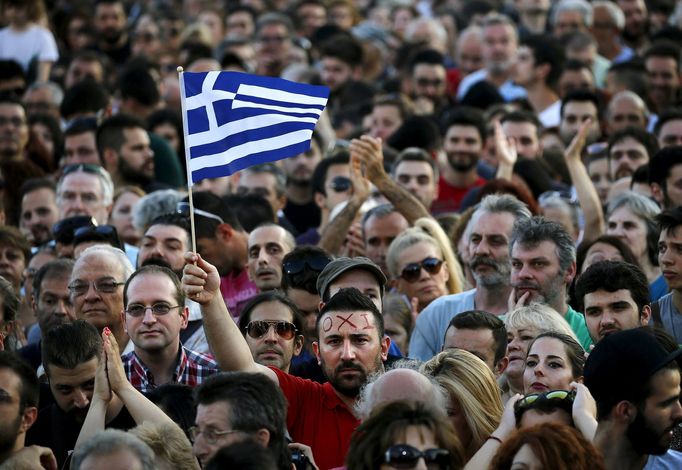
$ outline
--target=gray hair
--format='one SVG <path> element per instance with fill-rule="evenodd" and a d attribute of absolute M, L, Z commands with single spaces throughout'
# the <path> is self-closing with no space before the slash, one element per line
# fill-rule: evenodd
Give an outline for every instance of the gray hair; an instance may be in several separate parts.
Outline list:
<path fill-rule="evenodd" d="M 482 23 L 482 31 L 484 32 L 486 28 L 493 26 L 501 25 L 505 25 L 510 27 L 513 32 L 514 37 L 516 42 L 518 43 L 518 31 L 515 23 L 511 20 L 509 16 L 503 14 L 497 13 L 492 13 L 485 17 Z"/>
<path fill-rule="evenodd" d="M 60 106 L 64 96 L 64 93 L 62 89 L 58 84 L 54 82 L 49 81 L 47 82 L 35 82 L 28 86 L 26 92 L 28 93 L 29 91 L 38 90 L 45 88 L 50 91 L 51 99 L 51 103 L 56 106 Z"/>
<path fill-rule="evenodd" d="M 513 196 L 508 194 L 492 194 L 483 198 L 474 213 L 484 212 L 493 213 L 502 213 L 507 212 L 512 214 L 516 220 L 521 219 L 526 219 L 531 218 L 532 214 L 525 203 Z"/>
<path fill-rule="evenodd" d="M 440 21 L 432 18 L 426 18 L 422 17 L 408 23 L 405 33 L 406 38 L 405 39 L 409 41 L 414 39 L 413 37 L 418 27 L 422 24 L 427 25 L 429 32 L 435 34 L 441 45 L 446 46 L 448 45 L 448 37 L 447 32 Z"/>
<path fill-rule="evenodd" d="M 64 175 L 59 179 L 56 192 L 57 196 L 57 203 L 60 204 L 61 195 L 64 182 L 69 176 L 78 173 L 85 173 L 97 177 L 100 183 L 102 194 L 102 201 L 105 206 L 112 204 L 114 192 L 114 184 L 109 172 L 105 168 L 101 167 L 95 172 L 85 171 L 83 165 L 79 164 L 80 167 Z"/>
<path fill-rule="evenodd" d="M 94 255 L 103 255 L 112 256 L 117 262 L 123 272 L 124 280 L 127 280 L 135 270 L 125 252 L 118 248 L 108 245 L 94 245 L 85 249 L 75 263 L 73 272 L 75 272 L 75 268 L 79 263 L 83 263 L 83 259 L 87 256 Z"/>
<path fill-rule="evenodd" d="M 176 212 L 178 202 L 182 201 L 185 197 L 185 193 L 172 189 L 155 191 L 142 197 L 135 205 L 133 209 L 133 224 L 140 232 L 145 232 L 151 222 L 159 216 Z"/>
<path fill-rule="evenodd" d="M 573 226 L 576 230 L 580 230 L 580 220 L 581 210 L 579 206 L 568 202 L 558 194 L 554 194 L 542 199 L 542 201 L 538 201 L 541 208 L 544 209 L 558 209 L 568 213 Z"/>
<path fill-rule="evenodd" d="M 100 456 L 104 456 L 112 454 L 119 451 L 127 450 L 134 454 L 141 462 L 143 470 L 156 470 L 154 453 L 145 443 L 135 436 L 120 430 L 112 429 L 97 432 L 97 433 L 74 452 L 71 461 L 71 470 L 80 470 L 83 463 L 89 455 Z"/>
<path fill-rule="evenodd" d="M 375 217 L 378 219 L 382 219 L 394 213 L 398 212 L 396 208 L 390 203 L 384 203 L 376 206 L 367 211 L 362 217 L 361 226 L 364 239 L 365 226 L 370 217 Z"/>
<path fill-rule="evenodd" d="M 566 11 L 577 12 L 581 14 L 583 18 L 584 24 L 587 27 L 591 27 L 593 22 L 593 6 L 585 0 L 561 0 L 555 7 L 551 19 L 552 26 L 554 26 L 557 18 L 559 14 Z"/>
<path fill-rule="evenodd" d="M 601 7 L 605 8 L 610 16 L 614 26 L 621 31 L 625 28 L 625 16 L 622 10 L 615 2 L 602 0 L 598 0 L 592 3 L 592 10 L 596 9 L 597 7 Z"/>
<path fill-rule="evenodd" d="M 545 241 L 550 241 L 556 245 L 556 252 L 559 262 L 561 273 L 564 273 L 576 259 L 576 248 L 573 240 L 564 227 L 559 223 L 552 221 L 540 216 L 536 216 L 526 219 L 519 219 L 515 222 L 509 246 L 510 254 L 517 243 L 523 246 L 530 247 L 534 247 Z"/>
<path fill-rule="evenodd" d="M 634 102 L 641 110 L 646 120 L 648 120 L 650 113 L 647 105 L 641 97 L 637 94 L 629 90 L 624 90 L 619 92 L 612 97 L 607 108 L 607 115 L 610 115 L 612 108 L 617 101 L 621 100 L 628 99 Z M 603 2 L 606 3 L 611 3 L 609 2 Z"/>
<path fill-rule="evenodd" d="M 661 211 L 660 207 L 650 199 L 640 194 L 633 191 L 625 191 L 612 200 L 608 205 L 607 218 L 611 216 L 613 212 L 621 207 L 625 206 L 635 215 L 644 220 L 654 220 L 655 218 Z"/>
<path fill-rule="evenodd" d="M 275 188 L 276 196 L 280 197 L 284 195 L 286 191 L 286 176 L 282 169 L 273 163 L 266 163 L 252 166 L 243 170 L 244 173 L 262 174 L 265 173 L 273 175 L 275 178 Z"/>
<path fill-rule="evenodd" d="M 264 26 L 272 24 L 280 24 L 284 26 L 287 30 L 289 35 L 292 36 L 294 33 L 294 27 L 292 22 L 290 18 L 286 15 L 282 13 L 278 12 L 270 12 L 262 15 L 258 20 L 256 24 L 255 34 L 257 35 L 261 30 Z"/>

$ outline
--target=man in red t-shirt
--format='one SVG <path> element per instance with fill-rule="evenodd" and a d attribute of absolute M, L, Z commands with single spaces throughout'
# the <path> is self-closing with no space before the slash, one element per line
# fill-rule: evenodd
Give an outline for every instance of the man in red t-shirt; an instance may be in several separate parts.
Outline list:
<path fill-rule="evenodd" d="M 446 156 L 439 159 L 440 173 L 438 192 L 438 198 L 433 202 L 431 210 L 434 214 L 459 211 L 462 200 L 469 190 L 484 185 L 486 181 L 477 174 L 477 166 L 479 157 L 482 153 L 486 135 L 484 118 L 481 112 L 477 109 L 465 107 L 458 107 L 448 118 L 443 143 L 443 150 Z"/>
<path fill-rule="evenodd" d="M 383 317 L 374 303 L 355 288 L 341 289 L 324 304 L 317 319 L 318 341 L 313 343 L 313 350 L 329 382 L 321 384 L 292 376 L 273 367 L 266 367 L 256 363 L 245 340 L 232 320 L 219 291 L 220 279 L 216 268 L 192 252 L 185 256 L 187 264 L 183 278 L 183 289 L 188 296 L 200 304 L 209 344 L 222 371 L 261 372 L 279 384 L 288 402 L 287 427 L 294 441 L 310 446 L 318 467 L 323 470 L 343 465 L 353 431 L 359 423 L 352 410 L 361 388 L 373 373 L 383 371 L 383 362 L 387 357 L 390 341 L 384 334 Z"/>

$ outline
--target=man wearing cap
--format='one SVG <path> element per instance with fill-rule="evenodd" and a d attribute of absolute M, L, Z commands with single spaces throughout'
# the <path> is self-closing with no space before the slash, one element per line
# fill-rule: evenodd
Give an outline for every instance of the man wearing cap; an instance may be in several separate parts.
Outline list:
<path fill-rule="evenodd" d="M 605 336 L 616 332 L 648 325 L 651 315 L 651 310 L 649 304 L 649 286 L 646 276 L 639 267 L 622 261 L 602 261 L 591 265 L 577 280 L 575 294 L 580 310 L 584 312 L 586 324 L 592 340 L 596 343 L 602 340 Z"/>
<path fill-rule="evenodd" d="M 182 285 L 185 293 L 201 304 L 208 340 L 222 371 L 258 372 L 266 375 L 280 386 L 288 402 L 287 427 L 294 441 L 310 446 L 319 468 L 334 468 L 343 464 L 352 433 L 359 423 L 353 411 L 360 389 L 371 375 L 384 371 L 383 361 L 387 358 L 390 341 L 384 334 L 383 317 L 377 308 L 383 290 L 374 279 L 361 291 L 355 288 L 342 289 L 337 283 L 321 282 L 321 292 L 334 292 L 332 297 L 323 296 L 324 305 L 317 319 L 318 341 L 313 343 L 314 353 L 330 382 L 319 384 L 293 376 L 273 367 L 266 367 L 256 363 L 247 344 L 236 325 L 232 322 L 220 292 L 220 278 L 216 269 L 194 253 L 187 253 Z M 341 281 L 354 271 L 345 266 L 334 269 L 345 274 L 334 278 Z M 365 294 L 370 292 L 377 297 L 371 301 Z M 373 265 L 377 273 L 382 276 L 380 269 Z"/>
<path fill-rule="evenodd" d="M 682 453 L 669 450 L 673 431 L 682 421 L 682 407 L 679 400 L 680 392 L 680 370 L 676 360 L 682 353 L 682 349 L 677 348 L 668 353 L 659 343 L 654 333 L 645 327 L 610 334 L 597 344 L 587 359 L 584 371 L 584 383 L 590 391 L 596 402 L 598 423 L 594 443 L 604 456 L 607 469 L 682 468 Z M 673 347 L 675 343 L 668 337 Z"/>

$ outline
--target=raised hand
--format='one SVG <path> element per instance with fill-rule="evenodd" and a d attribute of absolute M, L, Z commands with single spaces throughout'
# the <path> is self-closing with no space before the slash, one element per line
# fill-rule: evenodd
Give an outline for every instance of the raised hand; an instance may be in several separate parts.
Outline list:
<path fill-rule="evenodd" d="M 350 177 L 353 187 L 353 191 L 352 198 L 360 203 L 364 202 L 369 197 L 371 189 L 371 183 L 363 176 L 362 169 L 362 161 L 357 154 L 351 152 L 350 167 Z"/>
<path fill-rule="evenodd" d="M 114 393 L 119 394 L 120 391 L 127 387 L 131 386 L 126 376 L 121 358 L 118 344 L 113 334 L 107 329 L 103 333 L 103 348 L 106 355 L 106 363 L 107 375 L 111 389 Z"/>
<path fill-rule="evenodd" d="M 184 255 L 186 264 L 183 271 L 182 284 L 182 288 L 188 298 L 201 304 L 206 305 L 210 303 L 216 295 L 220 295 L 220 277 L 217 268 L 204 260 L 198 253 L 188 252 Z"/>
<path fill-rule="evenodd" d="M 592 124 L 592 118 L 587 118 L 582 123 L 578 131 L 572 140 L 564 154 L 564 156 L 567 162 L 574 161 L 581 161 L 582 150 L 584 149 L 589 131 Z"/>
<path fill-rule="evenodd" d="M 516 163 L 518 156 L 515 139 L 507 137 L 502 130 L 502 125 L 497 121 L 494 126 L 494 140 L 496 153 L 499 163 L 507 165 L 511 167 Z"/>
<path fill-rule="evenodd" d="M 379 178 L 386 175 L 384 164 L 382 145 L 381 139 L 372 137 L 368 135 L 364 135 L 357 139 L 352 139 L 350 147 L 351 156 L 357 156 L 365 166 L 366 177 L 371 181 L 374 182 Z"/>
<path fill-rule="evenodd" d="M 109 403 L 113 396 L 107 371 L 107 354 L 103 346 L 101 354 L 100 361 L 97 368 L 94 387 L 93 396 L 97 397 L 105 403 Z M 111 334 L 109 328 L 105 327 L 101 335 L 102 335 L 103 344 L 109 334 Z"/>

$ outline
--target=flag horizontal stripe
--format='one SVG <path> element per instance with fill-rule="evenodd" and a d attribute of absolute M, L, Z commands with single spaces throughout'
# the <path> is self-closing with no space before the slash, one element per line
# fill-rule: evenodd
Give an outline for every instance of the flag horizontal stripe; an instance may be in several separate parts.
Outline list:
<path fill-rule="evenodd" d="M 323 110 L 312 108 L 300 108 L 279 106 L 263 104 L 258 104 L 246 101 L 238 100 L 234 100 L 232 104 L 232 109 L 247 108 L 252 108 L 265 109 L 274 111 L 278 111 L 286 113 L 297 114 L 313 114 L 319 118 Z"/>
<path fill-rule="evenodd" d="M 301 103 L 291 102 L 286 102 L 275 100 L 265 97 L 252 96 L 248 95 L 239 94 L 234 96 L 236 99 L 257 104 L 271 105 L 276 106 L 290 107 L 303 108 L 313 110 L 322 111 L 324 108 L 324 106 L 316 105 L 310 105 Z"/>
<path fill-rule="evenodd" d="M 319 115 L 311 113 L 303 114 L 296 113 L 290 114 L 279 111 L 275 111 L 264 109 L 250 107 L 248 108 L 238 108 L 234 109 L 231 107 L 231 103 L 218 102 L 214 104 L 214 110 L 216 118 L 216 129 L 217 129 L 226 124 L 236 121 L 256 116 L 279 115 L 289 116 L 289 120 L 295 121 L 304 118 L 308 118 L 319 119 Z"/>
<path fill-rule="evenodd" d="M 215 91 L 211 93 L 201 94 L 190 97 L 185 100 L 186 108 L 188 110 L 196 109 L 202 106 L 210 105 L 212 102 L 220 100 L 233 100 L 237 96 L 233 93 L 222 91 Z"/>
<path fill-rule="evenodd" d="M 253 75 L 236 72 L 207 72 L 206 75 L 217 74 L 214 85 L 210 88 L 214 89 L 235 92 L 245 85 L 255 89 L 262 88 L 266 90 L 264 96 L 268 96 L 272 90 L 283 90 L 288 93 L 320 98 L 327 98 L 329 94 L 329 88 L 322 86 L 317 86 L 289 81 L 279 78 Z"/>
<path fill-rule="evenodd" d="M 310 141 L 308 140 L 274 150 L 270 150 L 256 153 L 252 153 L 245 157 L 230 162 L 220 166 L 208 167 L 192 171 L 191 175 L 193 183 L 197 182 L 205 178 L 216 178 L 232 174 L 251 166 L 268 162 L 276 161 L 306 152 L 310 149 Z"/>
<path fill-rule="evenodd" d="M 312 117 L 288 116 L 284 114 L 257 114 L 257 115 L 246 117 L 226 124 L 216 129 L 188 135 L 187 142 L 191 148 L 198 146 L 205 145 L 222 140 L 232 135 L 243 132 L 275 125 L 286 122 L 301 122 L 314 126 L 317 121 L 317 117 Z"/>
<path fill-rule="evenodd" d="M 222 153 L 229 149 L 248 143 L 265 139 L 278 137 L 298 130 L 305 129 L 312 131 L 315 127 L 315 123 L 297 122 L 285 122 L 270 126 L 251 130 L 234 134 L 208 144 L 196 146 L 190 148 L 190 158 L 195 159 L 201 157 L 214 155 Z"/>
<path fill-rule="evenodd" d="M 303 142 L 312 138 L 312 129 L 299 129 L 289 133 L 276 136 L 267 136 L 261 139 L 254 139 L 239 145 L 227 148 L 221 153 L 195 158 L 191 158 L 188 162 L 189 170 L 193 172 L 203 168 L 221 166 L 251 154 L 282 149 L 298 143 Z"/>
<path fill-rule="evenodd" d="M 245 84 L 241 84 L 236 94 L 242 95 L 267 98 L 268 99 L 282 102 L 297 103 L 300 105 L 312 105 L 325 106 L 327 101 L 327 97 L 317 97 L 304 94 L 292 93 L 280 89 L 260 87 Z"/>

